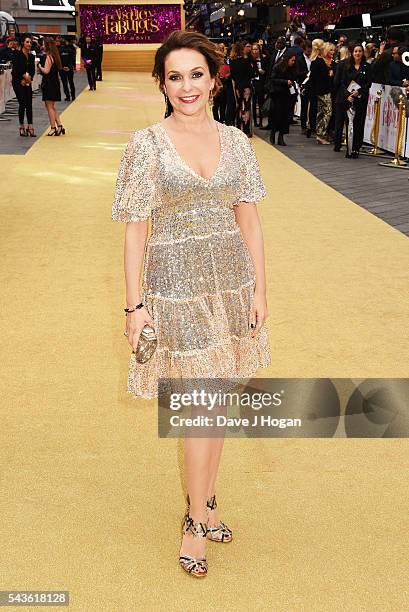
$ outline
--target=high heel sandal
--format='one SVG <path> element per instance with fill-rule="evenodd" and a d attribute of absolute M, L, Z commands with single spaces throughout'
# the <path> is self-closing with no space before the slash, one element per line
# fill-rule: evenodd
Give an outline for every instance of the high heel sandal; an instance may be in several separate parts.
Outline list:
<path fill-rule="evenodd" d="M 34 128 L 29 128 L 28 126 L 27 131 L 27 135 L 31 137 L 36 137 L 36 135 L 34 131 Z"/>
<path fill-rule="evenodd" d="M 212 541 L 226 543 L 232 541 L 232 530 L 225 524 L 220 520 L 218 526 L 214 527 L 208 527 L 207 532 L 207 538 Z M 214 494 L 212 497 L 208 499 L 206 503 L 206 507 L 211 510 L 216 509 L 217 505 L 216 498 Z M 187 513 L 189 512 L 190 502 L 189 495 L 187 495 L 187 500 L 188 508 Z"/>
<path fill-rule="evenodd" d="M 65 128 L 61 125 L 57 125 L 58 129 L 58 135 L 62 134 L 65 135 Z"/>
<path fill-rule="evenodd" d="M 179 556 L 179 565 L 189 574 L 199 578 L 206 576 L 208 569 L 208 564 L 205 557 L 194 557 L 188 554 L 184 554 Z M 195 522 L 188 512 L 184 516 L 182 527 L 183 534 L 191 533 L 195 537 L 201 537 L 206 538 L 207 530 L 207 524 L 202 522 Z"/>
<path fill-rule="evenodd" d="M 46 135 L 51 136 L 58 136 L 59 134 L 56 127 L 52 127 L 50 132 Z"/>
<path fill-rule="evenodd" d="M 28 136 L 28 135 L 27 131 L 25 127 L 21 127 L 19 128 L 20 132 L 20 136 L 24 137 Z"/>

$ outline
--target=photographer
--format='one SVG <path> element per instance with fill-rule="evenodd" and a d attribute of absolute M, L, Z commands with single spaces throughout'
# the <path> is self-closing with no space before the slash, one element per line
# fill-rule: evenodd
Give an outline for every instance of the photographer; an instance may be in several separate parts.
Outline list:
<path fill-rule="evenodd" d="M 393 49 L 396 47 L 403 46 L 405 41 L 405 32 L 395 27 L 391 27 L 388 31 L 387 40 L 381 43 L 378 57 L 371 65 L 373 82 L 383 84 L 388 84 L 390 76 L 390 65 L 393 60 Z"/>

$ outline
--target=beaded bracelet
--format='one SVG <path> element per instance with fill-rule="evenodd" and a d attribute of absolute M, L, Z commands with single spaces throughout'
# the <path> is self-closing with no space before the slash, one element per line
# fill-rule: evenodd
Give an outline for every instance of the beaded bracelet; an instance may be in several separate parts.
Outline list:
<path fill-rule="evenodd" d="M 126 308 L 124 308 L 124 310 L 126 314 L 125 316 L 129 313 L 131 313 L 138 309 L 142 308 L 144 306 L 143 302 L 141 302 L 132 309 Z"/>

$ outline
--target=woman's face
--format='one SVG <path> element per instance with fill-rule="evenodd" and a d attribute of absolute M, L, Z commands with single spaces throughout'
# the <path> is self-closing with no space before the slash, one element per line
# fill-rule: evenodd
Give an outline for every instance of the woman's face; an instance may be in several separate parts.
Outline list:
<path fill-rule="evenodd" d="M 331 59 L 333 58 L 335 49 L 331 47 L 328 51 L 327 53 L 327 57 Z"/>
<path fill-rule="evenodd" d="M 250 43 L 246 43 L 244 46 L 244 56 L 247 57 L 251 52 L 251 48 L 252 48 Z"/>
<path fill-rule="evenodd" d="M 189 116 L 195 115 L 203 111 L 209 99 L 210 91 L 214 89 L 215 79 L 211 77 L 206 58 L 199 52 L 193 49 L 183 48 L 171 51 L 165 58 L 164 73 L 165 73 L 164 84 L 164 89 L 171 103 L 175 113 L 180 113 Z"/>
<path fill-rule="evenodd" d="M 24 40 L 23 45 L 23 49 L 30 51 L 31 49 L 32 42 L 30 38 L 26 37 Z"/>
<path fill-rule="evenodd" d="M 360 63 L 362 59 L 363 53 L 362 48 L 359 46 L 358 46 L 354 48 L 353 52 L 353 56 L 356 63 Z"/>
<path fill-rule="evenodd" d="M 258 59 L 260 56 L 260 54 L 259 49 L 257 45 L 253 45 L 251 49 L 251 53 L 254 58 Z"/>
<path fill-rule="evenodd" d="M 291 68 L 295 66 L 296 61 L 296 57 L 294 56 L 293 56 L 288 59 L 288 66 Z"/>

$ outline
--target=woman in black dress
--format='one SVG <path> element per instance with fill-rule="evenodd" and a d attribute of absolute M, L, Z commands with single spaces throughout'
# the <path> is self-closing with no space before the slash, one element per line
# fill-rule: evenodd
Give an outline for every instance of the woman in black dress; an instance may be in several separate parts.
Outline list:
<path fill-rule="evenodd" d="M 276 65 L 274 65 L 271 75 L 266 85 L 266 89 L 271 98 L 271 104 L 269 116 L 269 124 L 271 128 L 270 140 L 271 144 L 275 144 L 275 133 L 279 132 L 277 145 L 286 146 L 283 135 L 289 133 L 289 129 L 293 106 L 293 102 L 292 97 L 295 92 L 295 85 L 297 77 L 296 67 L 296 53 L 290 51 L 285 53 Z"/>
<path fill-rule="evenodd" d="M 245 133 L 248 137 L 252 137 L 253 133 L 253 119 L 252 96 L 252 78 L 256 76 L 253 64 L 250 58 L 251 48 L 251 43 L 244 44 L 239 42 L 235 46 L 235 53 L 236 59 L 231 60 L 230 67 L 231 77 L 233 81 L 236 98 L 236 126 Z"/>
<path fill-rule="evenodd" d="M 45 103 L 50 121 L 51 130 L 47 136 L 58 136 L 65 133 L 65 129 L 61 123 L 60 117 L 55 107 L 55 101 L 61 101 L 61 94 L 59 76 L 59 71 L 63 69 L 60 55 L 58 49 L 54 40 L 48 37 L 45 41 L 45 47 L 46 57 L 44 66 L 38 65 L 39 71 L 43 76 L 42 83 L 42 99 Z"/>
<path fill-rule="evenodd" d="M 23 40 L 21 50 L 14 52 L 12 62 L 12 85 L 19 104 L 18 115 L 19 113 L 20 136 L 28 136 L 35 137 L 34 129 L 32 124 L 33 120 L 32 101 L 32 83 L 35 73 L 35 60 L 34 56 L 31 52 L 32 41 L 29 36 L 25 36 Z M 24 116 L 26 114 L 27 118 L 28 128 L 24 127 Z"/>

